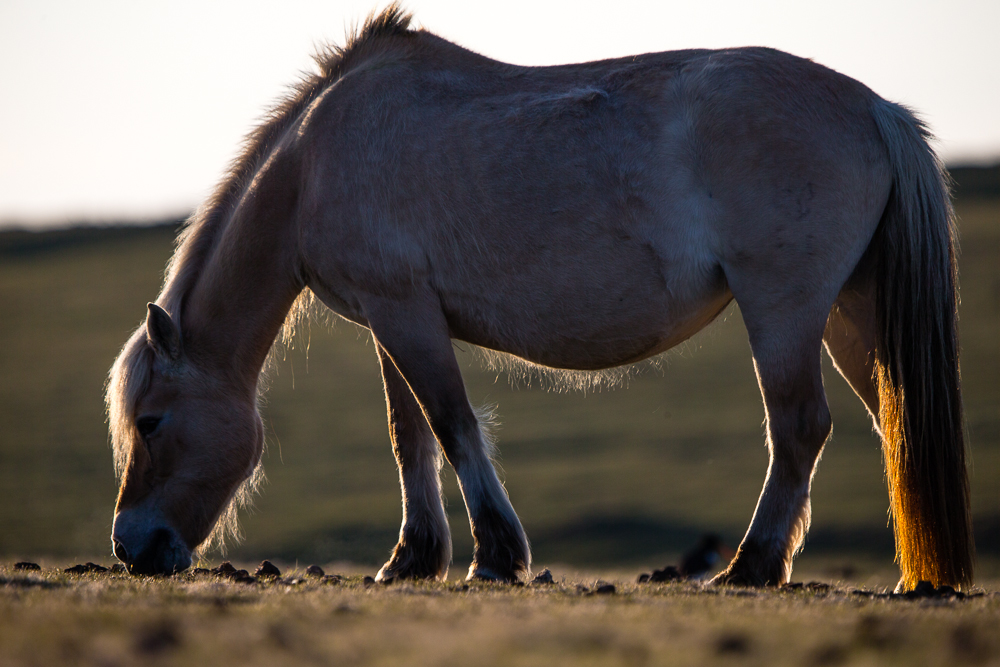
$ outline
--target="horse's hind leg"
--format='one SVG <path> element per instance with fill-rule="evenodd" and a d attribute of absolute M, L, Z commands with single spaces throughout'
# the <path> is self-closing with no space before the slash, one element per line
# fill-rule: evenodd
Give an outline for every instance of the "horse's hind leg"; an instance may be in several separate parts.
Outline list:
<path fill-rule="evenodd" d="M 439 472 L 442 464 L 441 450 L 418 404 L 406 383 L 383 348 L 377 345 L 378 353 L 385 389 L 390 436 L 399 471 L 403 505 L 403 519 L 398 542 L 389 560 L 378 573 L 376 580 L 445 578 L 451 561 L 452 546 L 448 524 L 443 505 Z"/>
<path fill-rule="evenodd" d="M 836 368 L 847 381 L 869 410 L 876 428 L 881 432 L 878 419 L 879 411 L 879 395 L 874 377 L 876 346 L 876 329 L 874 296 L 868 293 L 845 289 L 839 296 L 829 316 L 824 335 L 824 343 Z"/>
<path fill-rule="evenodd" d="M 428 294 L 400 301 L 369 297 L 363 300 L 364 311 L 375 339 L 389 357 L 384 363 L 391 362 L 405 380 L 456 473 L 468 511 L 475 547 L 469 578 L 515 582 L 528 574 L 530 566 L 530 554 L 526 537 L 490 459 L 490 444 L 467 398 L 461 373 L 454 355 L 446 321 L 435 296 Z"/>
<path fill-rule="evenodd" d="M 714 583 L 761 586 L 786 584 L 790 576 L 793 557 L 803 541 L 810 523 L 810 489 L 813 472 L 832 426 L 821 377 L 820 354 L 825 314 L 817 314 L 815 307 L 811 313 L 801 311 L 781 317 L 773 311 L 756 316 L 759 311 L 744 309 L 757 375 L 765 406 L 769 463 L 765 484 L 748 531 L 728 568 L 714 579 Z"/>

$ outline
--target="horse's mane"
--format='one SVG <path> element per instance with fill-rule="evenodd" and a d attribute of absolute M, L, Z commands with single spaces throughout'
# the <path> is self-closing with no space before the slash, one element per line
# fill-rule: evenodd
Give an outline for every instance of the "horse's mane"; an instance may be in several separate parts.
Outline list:
<path fill-rule="evenodd" d="M 369 15 L 360 30 L 352 30 L 344 46 L 330 45 L 321 48 L 314 57 L 319 72 L 305 74 L 265 116 L 263 121 L 248 134 L 237 157 L 232 161 L 224 177 L 207 200 L 186 222 L 177 240 L 176 250 L 167 267 L 165 281 L 157 302 L 179 324 L 184 302 L 195 285 L 242 196 L 254 175 L 289 128 L 327 87 L 383 48 L 387 38 L 412 36 L 417 33 L 409 28 L 412 17 L 394 2 L 379 13 Z M 154 354 L 148 343 L 144 324 L 138 327 L 124 346 L 110 372 L 106 390 L 106 401 L 116 474 L 123 480 L 128 466 L 131 452 L 139 437 L 135 424 L 135 410 L 138 402 L 148 389 Z M 218 543 L 223 546 L 226 533 L 238 538 L 236 519 L 238 507 L 248 503 L 261 476 L 259 469 L 234 495 L 234 500 L 225 507 L 207 546 Z M 292 309 L 281 337 L 287 341 L 311 294 L 307 291 Z"/>

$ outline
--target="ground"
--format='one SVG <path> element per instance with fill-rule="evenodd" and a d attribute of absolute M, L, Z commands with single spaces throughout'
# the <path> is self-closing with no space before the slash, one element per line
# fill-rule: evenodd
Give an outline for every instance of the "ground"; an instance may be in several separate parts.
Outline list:
<path fill-rule="evenodd" d="M 55 567 L 23 572 L 7 562 L 0 567 L 0 664 L 7 665 L 253 665 L 705 665 L 849 665 L 890 664 L 923 665 L 1000 664 L 1000 588 L 994 580 L 971 590 L 963 600 L 953 596 L 906 599 L 879 588 L 832 581 L 788 589 L 748 590 L 710 587 L 700 583 L 636 584 L 634 573 L 554 573 L 554 583 L 515 587 L 461 582 L 375 584 L 356 571 L 324 579 L 308 575 L 303 568 L 286 568 L 280 577 L 243 583 L 208 572 L 145 579 L 121 573 L 68 574 Z"/>

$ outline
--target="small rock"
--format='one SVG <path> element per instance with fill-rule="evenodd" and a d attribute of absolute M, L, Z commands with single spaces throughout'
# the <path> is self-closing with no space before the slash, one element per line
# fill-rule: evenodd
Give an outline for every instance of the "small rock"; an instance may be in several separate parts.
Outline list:
<path fill-rule="evenodd" d="M 108 571 L 108 568 L 102 566 L 92 562 L 88 562 L 84 564 L 79 564 L 65 569 L 64 573 L 76 574 L 99 573 Z"/>
<path fill-rule="evenodd" d="M 263 560 L 255 572 L 256 577 L 281 577 L 281 570 L 278 568 L 268 560 Z"/>
<path fill-rule="evenodd" d="M 908 592 L 913 594 L 912 597 L 930 597 L 934 596 L 936 592 L 935 588 L 931 582 L 927 581 L 918 581 L 917 585 L 915 586 L 913 590 Z M 907 597 L 910 598 L 911 596 L 907 593 Z"/>
<path fill-rule="evenodd" d="M 805 585 L 801 582 L 789 582 L 780 586 L 780 590 L 790 591 L 794 591 L 801 590 Z"/>
<path fill-rule="evenodd" d="M 362 584 L 367 588 L 373 586 L 376 582 L 374 578 L 370 576 L 365 576 L 362 581 Z"/>
<path fill-rule="evenodd" d="M 310 565 L 305 571 L 308 576 L 317 577 L 321 578 L 325 576 L 325 572 L 320 566 L 316 565 Z"/>
<path fill-rule="evenodd" d="M 553 577 L 549 569 L 544 569 L 533 578 L 531 582 L 533 584 L 553 584 L 554 582 Z"/>
<path fill-rule="evenodd" d="M 614 584 L 603 582 L 597 582 L 597 584 L 593 590 L 593 594 L 598 595 L 612 595 L 616 594 L 616 587 Z"/>
<path fill-rule="evenodd" d="M 39 565 L 35 563 L 29 562 L 17 562 L 14 566 L 14 570 L 23 571 L 38 571 L 41 569 Z"/>
<path fill-rule="evenodd" d="M 636 583 L 646 583 L 650 581 L 650 573 L 640 573 L 637 578 Z"/>
<path fill-rule="evenodd" d="M 668 566 L 659 570 L 654 570 L 649 579 L 650 582 L 656 582 L 654 583 L 674 581 L 682 579 L 683 577 L 676 566 Z"/>
<path fill-rule="evenodd" d="M 229 561 L 225 561 L 215 568 L 211 570 L 212 573 L 221 576 L 230 576 L 236 573 L 236 568 Z"/>
<path fill-rule="evenodd" d="M 255 577 L 251 576 L 247 570 L 241 569 L 229 575 L 232 580 L 237 583 L 254 583 L 257 581 Z"/>

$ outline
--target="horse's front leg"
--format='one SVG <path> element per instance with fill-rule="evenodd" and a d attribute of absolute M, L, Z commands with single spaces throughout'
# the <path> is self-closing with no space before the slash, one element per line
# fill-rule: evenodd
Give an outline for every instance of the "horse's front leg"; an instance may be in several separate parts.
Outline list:
<path fill-rule="evenodd" d="M 441 450 L 419 406 L 408 386 L 383 348 L 377 347 L 385 390 L 390 436 L 399 471 L 403 508 L 403 518 L 398 542 L 390 558 L 375 577 L 378 581 L 397 579 L 446 579 L 452 553 L 451 537 L 443 505 L 439 472 L 442 464 Z"/>
<path fill-rule="evenodd" d="M 831 428 L 831 420 L 823 387 L 820 362 L 821 325 L 803 331 L 800 323 L 791 323 L 765 331 L 755 330 L 753 318 L 747 317 L 756 370 L 765 405 L 769 462 L 766 480 L 748 531 L 728 568 L 713 579 L 713 583 L 754 586 L 779 585 L 789 582 L 794 556 L 803 543 L 810 524 L 810 490 L 813 472 Z"/>
<path fill-rule="evenodd" d="M 515 582 L 527 576 L 530 570 L 530 552 L 524 532 L 490 459 L 490 445 L 468 400 L 460 370 L 453 352 L 447 324 L 436 296 L 425 294 L 401 301 L 368 296 L 363 302 L 366 317 L 376 340 L 388 358 L 383 360 L 383 366 L 393 365 L 414 396 L 451 465 L 455 469 L 468 512 L 475 548 L 468 578 Z"/>

